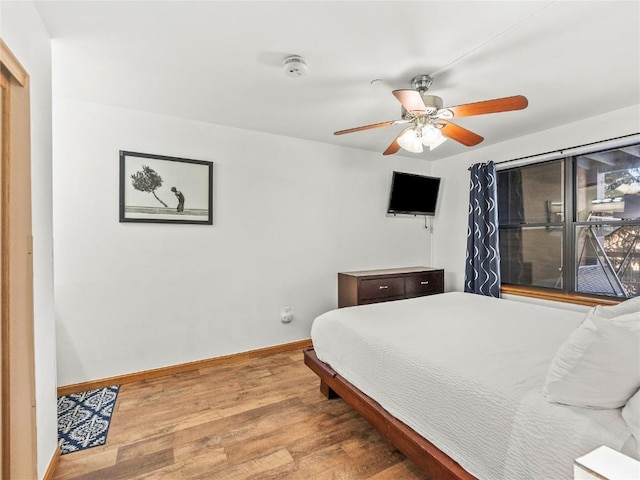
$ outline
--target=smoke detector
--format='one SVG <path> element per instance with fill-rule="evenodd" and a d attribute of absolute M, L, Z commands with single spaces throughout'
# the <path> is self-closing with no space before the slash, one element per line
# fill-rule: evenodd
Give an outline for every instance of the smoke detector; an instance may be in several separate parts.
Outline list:
<path fill-rule="evenodd" d="M 282 63 L 284 70 L 285 74 L 290 77 L 301 77 L 306 76 L 308 70 L 308 66 L 307 62 L 303 57 L 296 55 L 292 55 L 285 58 Z"/>

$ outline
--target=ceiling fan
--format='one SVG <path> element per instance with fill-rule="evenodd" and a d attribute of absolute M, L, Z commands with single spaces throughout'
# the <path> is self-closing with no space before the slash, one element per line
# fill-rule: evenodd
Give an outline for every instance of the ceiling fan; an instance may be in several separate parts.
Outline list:
<path fill-rule="evenodd" d="M 402 105 L 401 119 L 336 131 L 333 135 L 339 135 L 388 126 L 402 124 L 412 124 L 398 135 L 382 154 L 384 155 L 395 154 L 402 148 L 413 153 L 419 153 L 423 151 L 423 146 L 428 146 L 432 150 L 439 146 L 448 138 L 456 141 L 466 146 L 474 146 L 483 141 L 483 137 L 450 121 L 455 118 L 518 110 L 526 108 L 528 104 L 527 98 L 521 95 L 513 96 L 443 108 L 443 102 L 441 97 L 426 94 L 433 81 L 429 75 L 418 75 L 412 79 L 413 89 L 403 89 L 393 90 L 393 94 Z"/>

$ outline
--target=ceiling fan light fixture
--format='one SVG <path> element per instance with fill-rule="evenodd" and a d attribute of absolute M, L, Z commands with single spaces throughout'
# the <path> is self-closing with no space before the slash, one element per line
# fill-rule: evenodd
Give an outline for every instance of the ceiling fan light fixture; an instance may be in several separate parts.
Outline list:
<path fill-rule="evenodd" d="M 421 140 L 414 128 L 409 128 L 397 138 L 397 143 L 404 149 L 412 153 L 419 153 L 423 152 L 423 145 Z"/>
<path fill-rule="evenodd" d="M 443 136 L 440 130 L 431 124 L 427 124 L 422 128 L 422 132 L 421 139 L 423 145 L 427 146 L 431 146 L 437 143 L 439 145 L 442 141 Z"/>
<path fill-rule="evenodd" d="M 362 126 L 334 132 L 334 136 L 391 125 L 404 124 L 411 124 L 411 126 L 402 131 L 384 151 L 383 156 L 397 153 L 401 148 L 412 153 L 420 153 L 424 151 L 423 145 L 432 151 L 448 139 L 468 147 L 476 146 L 483 141 L 483 137 L 459 125 L 450 121 L 451 119 L 519 110 L 525 109 L 528 105 L 527 97 L 520 95 L 498 98 L 443 108 L 444 102 L 440 96 L 426 94 L 432 83 L 432 78 L 427 75 L 418 75 L 412 79 L 413 89 L 396 89 L 392 91 L 393 96 L 401 103 L 401 119 Z M 378 83 L 378 80 L 373 80 L 371 84 Z"/>
<path fill-rule="evenodd" d="M 447 139 L 448 138 L 442 135 L 441 134 L 441 138 L 437 141 L 433 143 L 429 146 L 430 150 L 431 151 L 432 151 L 439 146 L 444 143 Z"/>

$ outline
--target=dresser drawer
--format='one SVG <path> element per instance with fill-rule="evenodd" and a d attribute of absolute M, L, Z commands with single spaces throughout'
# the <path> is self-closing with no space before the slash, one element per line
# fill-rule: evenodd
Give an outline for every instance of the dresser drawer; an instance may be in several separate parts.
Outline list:
<path fill-rule="evenodd" d="M 436 272 L 421 273 L 407 276 L 405 280 L 405 293 L 407 297 L 419 296 L 440 293 L 444 290 L 444 277 L 442 271 L 434 271 Z"/>
<path fill-rule="evenodd" d="M 403 297 L 405 292 L 404 278 L 400 277 L 391 277 L 387 278 L 383 278 L 365 279 L 361 280 L 359 288 L 359 299 L 364 302 L 374 300 L 378 300 L 393 297 Z"/>

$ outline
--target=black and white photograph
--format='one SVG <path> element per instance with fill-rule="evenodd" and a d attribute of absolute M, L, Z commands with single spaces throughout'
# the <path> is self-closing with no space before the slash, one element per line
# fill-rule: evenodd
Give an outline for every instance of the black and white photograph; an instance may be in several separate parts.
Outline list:
<path fill-rule="evenodd" d="M 212 225 L 212 178 L 213 162 L 125 151 L 120 151 L 120 222 L 183 223 Z"/>

